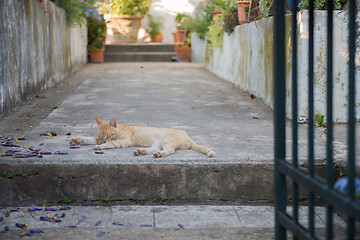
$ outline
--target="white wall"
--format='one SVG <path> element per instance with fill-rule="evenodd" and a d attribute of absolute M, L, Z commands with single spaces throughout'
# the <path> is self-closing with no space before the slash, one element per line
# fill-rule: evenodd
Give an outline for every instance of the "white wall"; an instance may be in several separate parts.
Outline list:
<path fill-rule="evenodd" d="M 273 18 L 264 18 L 261 22 L 257 22 L 257 25 L 253 22 L 236 27 L 234 33 L 230 35 L 224 33 L 223 42 L 223 46 L 215 50 L 213 54 L 207 53 L 208 57 L 206 63 L 206 67 L 211 71 L 224 79 L 233 83 L 262 99 L 269 107 L 273 106 Z M 334 105 L 334 122 L 347 122 L 347 117 L 348 85 L 347 81 L 348 75 L 348 42 L 347 38 L 348 34 L 346 15 L 346 11 L 334 11 L 334 61 L 333 67 Z M 314 68 L 314 106 L 315 114 L 320 113 L 326 116 L 326 38 L 326 31 L 327 12 L 316 11 L 315 16 L 314 39 L 314 59 L 315 63 Z M 308 114 L 307 104 L 308 100 L 308 32 L 307 28 L 308 24 L 308 11 L 301 11 L 298 15 L 298 44 L 297 48 L 298 56 L 298 89 L 299 121 L 307 120 Z M 290 15 L 286 19 L 288 27 L 286 31 L 286 79 L 287 85 L 286 89 L 287 113 L 287 117 L 291 118 L 291 38 Z M 357 118 L 360 119 L 360 97 L 357 93 L 356 101 L 357 109 Z M 356 66 L 358 69 L 360 64 L 359 51 L 359 46 L 357 46 L 357 55 Z M 202 46 L 197 46 L 196 41 L 191 44 L 194 52 L 197 47 L 202 48 Z M 360 72 L 356 68 L 356 75 L 357 83 L 360 78 Z M 357 84 L 356 91 L 360 93 L 360 84 Z"/>
<path fill-rule="evenodd" d="M 153 0 L 150 8 L 149 13 L 157 17 L 162 18 L 164 27 L 161 31 L 163 35 L 163 42 L 173 42 L 173 37 L 172 32 L 176 32 L 176 26 L 174 20 L 175 16 L 179 13 L 186 13 L 192 15 L 195 13 L 195 10 L 199 3 L 206 1 L 204 0 Z M 139 38 L 142 38 L 144 35 L 144 29 L 146 29 L 148 20 L 146 16 L 142 21 L 142 28 L 139 33 Z"/>

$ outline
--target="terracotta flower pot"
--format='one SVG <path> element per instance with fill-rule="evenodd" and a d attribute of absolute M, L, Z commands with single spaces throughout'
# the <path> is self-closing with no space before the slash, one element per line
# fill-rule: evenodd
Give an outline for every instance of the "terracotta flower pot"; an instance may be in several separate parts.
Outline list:
<path fill-rule="evenodd" d="M 238 6 L 238 13 L 239 23 L 240 25 L 248 22 L 248 15 L 250 3 L 250 1 L 237 1 L 236 3 Z"/>
<path fill-rule="evenodd" d="M 191 47 L 185 47 L 175 46 L 176 57 L 177 57 L 178 62 L 189 62 L 191 57 Z"/>
<path fill-rule="evenodd" d="M 95 50 L 89 49 L 89 54 L 90 62 L 93 63 L 103 63 L 104 61 L 104 49 L 99 49 Z"/>
<path fill-rule="evenodd" d="M 162 33 L 157 34 L 155 37 L 153 37 L 151 35 L 151 42 L 162 42 L 163 38 L 163 37 Z"/>
<path fill-rule="evenodd" d="M 212 19 L 214 24 L 216 24 L 215 17 L 218 15 L 223 13 L 223 11 L 213 11 L 211 12 L 212 14 Z"/>
<path fill-rule="evenodd" d="M 177 32 L 173 33 L 174 38 L 174 42 L 176 43 L 179 42 L 183 43 L 185 39 L 186 35 L 185 34 L 185 30 L 177 30 Z"/>

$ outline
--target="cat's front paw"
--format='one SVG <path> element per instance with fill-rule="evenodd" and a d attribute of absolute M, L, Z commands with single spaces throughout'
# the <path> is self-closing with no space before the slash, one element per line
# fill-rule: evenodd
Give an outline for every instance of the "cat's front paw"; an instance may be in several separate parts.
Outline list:
<path fill-rule="evenodd" d="M 70 145 L 80 145 L 84 143 L 84 140 L 78 137 L 76 138 L 72 138 L 70 141 Z"/>

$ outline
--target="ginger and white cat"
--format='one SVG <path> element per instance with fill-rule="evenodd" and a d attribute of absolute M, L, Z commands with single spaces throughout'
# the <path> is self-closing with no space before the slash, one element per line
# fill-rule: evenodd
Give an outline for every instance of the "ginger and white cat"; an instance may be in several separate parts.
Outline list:
<path fill-rule="evenodd" d="M 120 148 L 136 146 L 146 148 L 140 148 L 133 152 L 135 156 L 153 154 L 153 156 L 157 158 L 167 156 L 173 154 L 177 150 L 185 150 L 189 149 L 203 153 L 210 157 L 215 157 L 216 153 L 212 150 L 206 147 L 197 144 L 189 137 L 185 131 L 165 128 L 143 127 L 121 125 L 117 123 L 115 118 L 111 119 L 109 123 L 103 121 L 96 116 L 96 121 L 98 124 L 98 138 L 82 137 L 74 138 L 70 140 L 70 145 L 87 145 L 96 144 L 95 149 L 99 150 L 115 148 Z"/>

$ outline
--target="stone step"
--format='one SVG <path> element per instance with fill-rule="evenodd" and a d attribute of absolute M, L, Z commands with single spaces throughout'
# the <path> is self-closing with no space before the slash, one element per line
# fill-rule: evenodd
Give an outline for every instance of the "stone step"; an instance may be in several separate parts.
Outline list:
<path fill-rule="evenodd" d="M 172 58 L 176 56 L 174 49 L 175 44 L 155 43 L 128 43 L 130 44 L 108 45 L 105 46 L 104 58 L 105 62 L 171 62 Z"/>
<path fill-rule="evenodd" d="M 42 206 L 40 211 L 29 212 L 27 207 L 20 207 L 17 211 L 13 212 L 0 223 L 0 229 L 4 229 L 6 224 L 10 227 L 10 231 L 0 234 L 5 239 L 20 239 L 20 235 L 32 229 L 42 229 L 41 239 L 73 239 L 81 235 L 81 239 L 98 239 L 98 235 L 101 231 L 104 239 L 231 239 L 274 239 L 274 208 L 270 206 L 222 205 L 179 205 L 175 206 L 163 205 L 115 205 L 113 206 L 70 206 L 70 209 L 53 212 L 45 211 Z M 316 236 L 324 236 L 325 228 L 326 210 L 322 207 L 315 207 Z M 340 237 L 345 233 L 345 225 L 340 217 L 333 215 L 335 238 Z M 301 206 L 299 210 L 299 223 L 307 227 L 308 217 L 307 219 L 308 208 Z M 59 216 L 66 215 L 57 219 L 62 221 L 56 223 L 40 221 L 40 217 L 48 215 L 53 216 L 57 213 Z M 16 227 L 16 223 L 28 224 L 27 229 L 20 229 Z M 14 207 L 9 207 L 4 210 L 16 209 Z M 291 207 L 287 211 L 291 216 Z M 59 209 L 59 205 L 52 208 Z"/>
<path fill-rule="evenodd" d="M 174 52 L 174 50 L 175 44 L 157 43 L 128 43 L 128 44 L 108 45 L 105 46 L 105 51 L 108 52 Z"/>
<path fill-rule="evenodd" d="M 176 56 L 175 52 L 105 52 L 104 55 L 104 61 L 107 62 L 171 62 L 172 58 Z"/>

